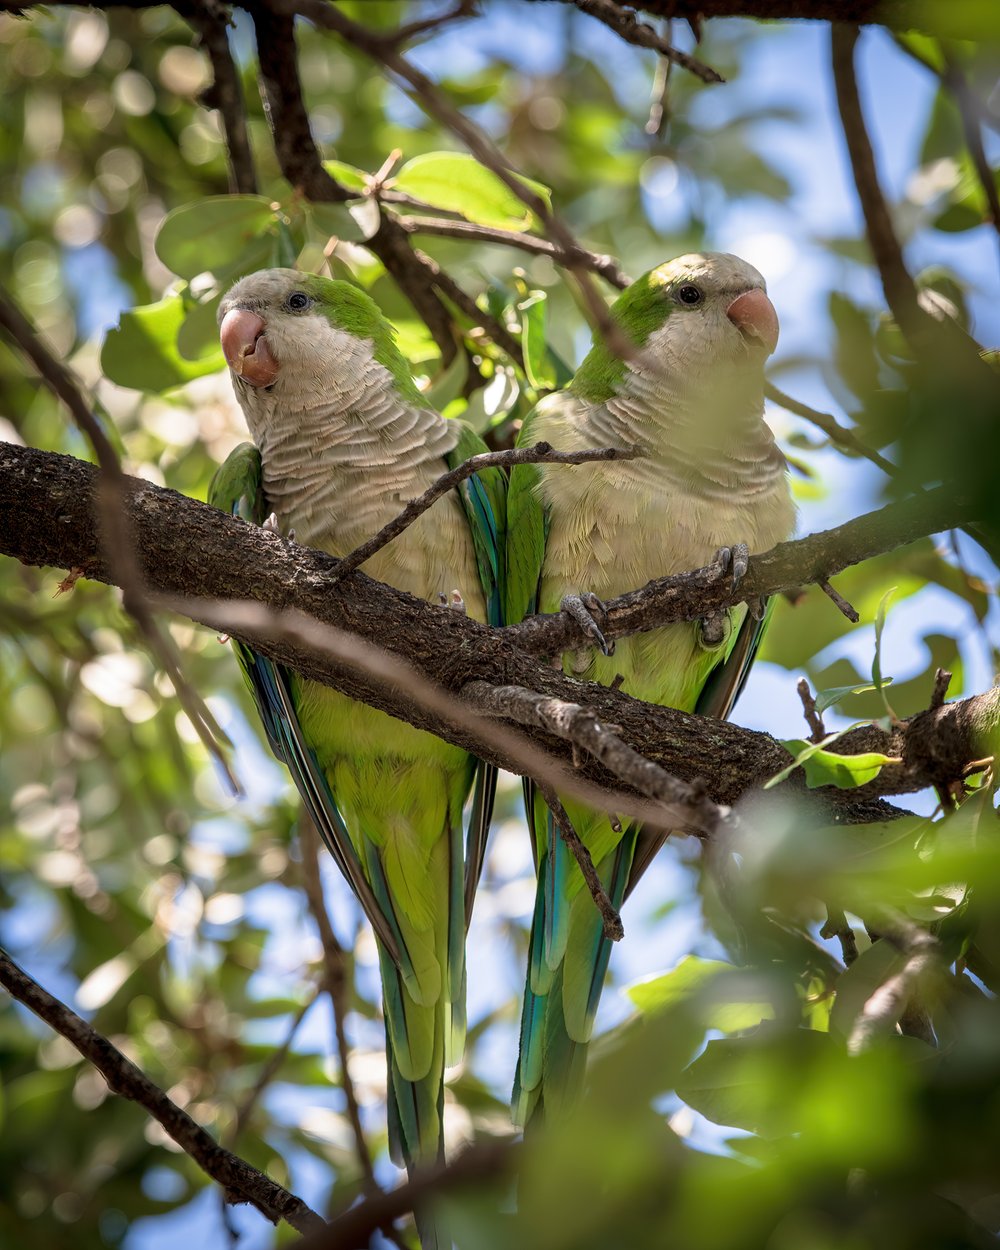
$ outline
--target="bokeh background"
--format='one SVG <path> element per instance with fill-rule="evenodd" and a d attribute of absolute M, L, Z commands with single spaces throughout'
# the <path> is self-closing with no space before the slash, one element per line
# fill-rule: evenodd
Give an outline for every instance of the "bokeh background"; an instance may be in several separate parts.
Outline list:
<path fill-rule="evenodd" d="M 57 597 L 59 573 L 0 563 L 0 942 L 49 989 L 79 1009 L 224 1142 L 233 1142 L 236 1114 L 277 1046 L 288 1050 L 240 1128 L 235 1148 L 321 1209 L 357 1192 L 358 1170 L 335 1067 L 329 1004 L 317 991 L 320 945 L 302 897 L 294 792 L 264 744 L 229 648 L 181 618 L 168 623 L 189 675 L 230 737 L 245 798 L 233 799 L 110 589 L 84 581 Z M 873 445 L 893 446 L 872 400 L 889 368 L 872 346 L 884 299 L 869 256 L 834 102 L 825 23 L 711 21 L 698 54 L 726 75 L 726 85 L 706 86 L 675 68 L 666 85 L 655 54 L 627 46 L 572 6 L 486 0 L 481 15 L 443 30 L 411 55 L 501 146 L 517 168 L 552 188 L 555 207 L 590 248 L 615 255 L 633 277 L 669 256 L 700 248 L 738 252 L 764 273 L 783 328 L 770 376 L 786 392 L 857 427 Z M 101 404 L 131 472 L 203 499 L 213 469 L 246 433 L 224 371 L 156 395 L 116 385 L 101 373 L 101 344 L 124 310 L 156 301 L 177 281 L 153 249 L 166 212 L 228 188 L 219 116 L 200 102 L 211 71 L 188 26 L 171 10 L 51 9 L 0 17 L 0 269 L 4 282 Z M 245 1207 L 224 1212 L 218 1195 L 137 1108 L 115 1099 L 68 1045 L 11 1003 L 0 1005 L 0 1241 L 17 1247 L 106 1246 L 159 1250 L 183 1241 L 264 1250 L 280 1235 Z M 847 573 L 837 584 L 863 615 L 854 629 L 814 590 L 796 607 L 785 601 L 734 718 L 782 737 L 804 736 L 795 680 L 805 673 L 819 688 L 856 683 L 871 671 L 876 604 L 895 585 L 882 651 L 899 715 L 926 707 L 935 666 L 953 670 L 952 697 L 992 685 L 998 637 L 993 564 L 965 535 L 920 544 Z M 955 105 L 919 56 L 931 45 L 872 27 L 862 37 L 858 71 L 879 167 L 911 269 L 944 289 L 983 346 L 999 345 L 998 234 L 977 205 Z M 469 1057 L 449 1082 L 448 1128 L 452 1143 L 506 1127 L 533 876 L 517 781 L 506 778 L 469 942 Z M 375 172 L 394 148 L 408 158 L 455 144 L 359 53 L 300 24 L 301 65 L 314 133 L 324 155 Z M 693 845 L 668 845 L 629 903 L 598 1025 L 608 1031 L 635 1011 L 623 987 L 673 966 L 687 954 L 726 957 L 704 920 Z M 382 1182 L 396 1178 L 384 1152 L 384 1063 L 374 942 L 331 862 L 324 865 L 329 908 L 355 974 L 347 1027 L 356 1082 Z M 837 523 L 884 502 L 888 481 L 874 465 L 829 446 L 817 428 L 772 405 L 768 417 L 792 463 L 801 534 Z M 419 242 L 473 294 L 525 286 L 545 292 L 549 343 L 571 365 L 587 351 L 590 331 L 553 263 L 499 247 L 426 237 Z M 89 458 L 89 448 L 7 342 L 0 342 L 0 438 Z M 332 263 L 365 285 L 400 326 L 401 339 L 427 377 L 439 370 L 432 344 L 377 262 L 360 245 L 340 244 Z M 237 11 L 229 39 L 243 77 L 262 191 L 287 204 L 257 92 L 253 26 Z M 725 1153 L 724 1133 L 674 1099 L 663 1106 L 676 1133 L 701 1149 Z M 972 84 L 998 119 L 997 47 L 960 45 Z M 377 2 L 343 6 L 366 22 L 390 25 L 436 6 Z M 827 715 L 831 729 L 881 709 L 863 694 Z M 309 236 L 299 263 L 322 265 L 322 243 Z M 1000 134 L 985 126 L 987 154 L 1000 163 Z M 675 22 L 671 38 L 693 48 L 691 30 Z M 934 796 L 917 796 L 910 809 L 931 812 Z M 651 106 L 662 99 L 662 124 L 650 125 Z M 955 414 L 940 413 L 942 438 Z"/>

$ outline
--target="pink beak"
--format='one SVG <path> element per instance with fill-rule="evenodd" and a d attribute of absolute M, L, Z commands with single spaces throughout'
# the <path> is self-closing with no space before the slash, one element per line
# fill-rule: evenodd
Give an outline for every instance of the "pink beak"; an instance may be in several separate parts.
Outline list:
<path fill-rule="evenodd" d="M 767 356 L 772 354 L 776 347 L 779 335 L 779 324 L 776 312 L 766 293 L 758 287 L 745 292 L 734 299 L 727 309 L 727 316 L 737 327 L 743 336 L 751 345 L 765 347 Z"/>
<path fill-rule="evenodd" d="M 266 323 L 260 316 L 248 310 L 236 308 L 227 313 L 220 326 L 220 341 L 226 359 L 233 372 L 245 381 L 256 387 L 266 387 L 276 379 L 279 369 L 279 363 L 273 355 L 265 335 Z"/>

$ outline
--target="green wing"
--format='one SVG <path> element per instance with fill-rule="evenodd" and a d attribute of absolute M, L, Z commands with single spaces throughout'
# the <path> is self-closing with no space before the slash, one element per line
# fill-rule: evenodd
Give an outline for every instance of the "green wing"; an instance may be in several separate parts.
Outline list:
<path fill-rule="evenodd" d="M 513 624 L 536 612 L 539 583 L 544 558 L 548 526 L 548 520 L 537 489 L 542 476 L 538 464 L 518 465 L 511 471 L 507 505 L 507 581 L 505 621 Z M 534 415 L 533 411 L 524 421 L 517 440 L 517 447 L 531 446 L 536 440 L 533 435 Z"/>
<path fill-rule="evenodd" d="M 392 958 L 399 964 L 403 947 L 394 915 L 380 906 L 366 878 L 323 771 L 303 737 L 292 698 L 290 671 L 235 640 L 233 646 L 274 755 L 288 768 L 308 812 L 339 867 Z M 268 511 L 262 489 L 261 454 L 253 444 L 244 443 L 235 448 L 213 477 L 208 494 L 209 504 L 253 524 L 261 524 Z"/>
<path fill-rule="evenodd" d="M 711 672 L 702 689 L 694 709 L 698 714 L 719 719 L 728 719 L 746 684 L 749 674 L 774 609 L 774 599 L 767 601 L 761 619 L 755 619 L 748 611 L 726 658 Z M 667 835 L 644 826 L 640 831 L 626 893 L 627 898 L 663 844 Z"/>
<path fill-rule="evenodd" d="M 505 620 L 507 501 L 506 478 L 500 469 L 481 470 L 459 485 L 458 491 L 472 534 L 482 588 L 487 607 L 487 622 L 492 625 L 502 625 Z M 481 874 L 495 797 L 497 774 L 496 767 L 479 761 L 476 768 L 471 811 L 466 838 L 464 901 L 466 929 L 470 922 L 475 895 Z M 459 421 L 459 441 L 447 459 L 448 467 L 453 469 L 473 456 L 489 450 L 480 436 L 463 422 Z"/>

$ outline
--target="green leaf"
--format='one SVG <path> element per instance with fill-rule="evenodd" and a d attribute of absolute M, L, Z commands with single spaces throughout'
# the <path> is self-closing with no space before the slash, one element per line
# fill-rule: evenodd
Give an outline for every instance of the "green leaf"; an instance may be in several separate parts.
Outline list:
<path fill-rule="evenodd" d="M 900 763 L 900 758 L 872 752 L 849 755 L 837 754 L 824 749 L 856 726 L 852 725 L 829 735 L 818 744 L 799 739 L 786 740 L 781 743 L 794 757 L 792 763 L 767 781 L 763 788 L 769 790 L 784 780 L 798 767 L 803 767 L 807 788 L 814 788 L 829 785 L 842 789 L 856 788 L 874 779 L 884 765 Z"/>
<path fill-rule="evenodd" d="M 369 183 L 369 176 L 365 171 L 346 163 L 335 160 L 323 161 L 323 168 L 342 186 L 350 190 L 365 191 Z M 311 207 L 318 207 L 318 204 Z"/>
<path fill-rule="evenodd" d="M 314 226 L 323 235 L 349 241 L 362 241 L 371 237 L 378 228 L 378 207 L 374 200 L 364 199 L 345 204 L 335 203 L 311 203 L 306 209 Z M 373 212 L 374 222 L 370 219 Z"/>
<path fill-rule="evenodd" d="M 215 298 L 201 303 L 186 304 L 185 317 L 178 330 L 176 344 L 180 356 L 188 362 L 212 361 L 212 371 L 218 368 L 219 345 L 217 311 L 220 299 Z"/>
<path fill-rule="evenodd" d="M 895 722 L 896 717 L 885 695 L 884 690 L 886 683 L 882 677 L 881 646 L 888 604 L 897 587 L 894 586 L 885 591 L 881 599 L 876 613 L 875 628 L 875 648 L 872 666 L 872 681 L 881 698 L 887 715 Z"/>
<path fill-rule="evenodd" d="M 556 382 L 555 371 L 548 356 L 546 338 L 546 323 L 547 297 L 545 291 L 531 290 L 528 298 L 517 305 L 521 318 L 521 342 L 527 379 L 535 389 L 552 389 Z"/>
<path fill-rule="evenodd" d="M 123 312 L 117 327 L 108 331 L 101 352 L 100 363 L 105 376 L 120 386 L 150 392 L 161 392 L 225 368 L 225 360 L 219 346 L 194 361 L 181 356 L 178 344 L 179 333 L 188 313 L 181 296 L 175 293 L 154 304 Z"/>
<path fill-rule="evenodd" d="M 687 1000 L 700 997 L 706 1008 L 705 1021 L 708 1026 L 729 1033 L 754 1027 L 764 1019 L 773 1017 L 773 1008 L 766 993 L 762 992 L 759 979 L 725 962 L 686 955 L 671 972 L 645 977 L 625 987 L 624 992 L 640 1012 L 646 1015 L 657 1015 Z"/>
<path fill-rule="evenodd" d="M 277 221 L 271 200 L 254 194 L 211 197 L 181 206 L 168 214 L 160 227 L 155 243 L 156 256 L 173 272 L 188 280 L 205 271 L 216 273 L 236 267 L 245 253 L 249 253 L 262 234 L 272 233 Z"/>
<path fill-rule="evenodd" d="M 461 214 L 469 220 L 483 225 L 518 231 L 528 230 L 533 215 L 520 199 L 493 173 L 485 168 L 471 155 L 451 152 L 431 152 L 416 157 L 404 164 L 392 182 L 393 187 L 431 205 Z M 552 193 L 542 184 L 518 175 L 518 181 L 549 205 Z"/>
<path fill-rule="evenodd" d="M 878 689 L 873 682 L 833 687 L 817 692 L 815 697 L 816 711 L 821 713 L 838 703 L 847 696 L 863 694 Z M 882 679 L 882 686 L 884 687 L 892 683 L 893 677 Z"/>
<path fill-rule="evenodd" d="M 880 986 L 897 970 L 904 958 L 888 941 L 878 941 L 862 952 L 846 971 L 837 980 L 835 1001 L 831 1012 L 830 1025 L 832 1031 L 845 1037 L 849 1035 L 865 1004 Z"/>

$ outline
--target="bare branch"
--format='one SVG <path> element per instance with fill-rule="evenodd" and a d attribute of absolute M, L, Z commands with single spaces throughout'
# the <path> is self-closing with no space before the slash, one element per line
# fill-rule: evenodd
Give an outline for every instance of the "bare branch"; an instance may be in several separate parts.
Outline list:
<path fill-rule="evenodd" d="M 817 708 L 816 702 L 811 692 L 807 678 L 801 678 L 797 685 L 797 691 L 802 702 L 804 715 L 810 730 L 812 742 L 821 742 L 826 736 L 826 731 L 822 717 Z"/>
<path fill-rule="evenodd" d="M 441 690 L 456 694 L 471 680 L 518 686 L 593 709 L 604 723 L 619 726 L 622 740 L 681 780 L 705 777 L 712 800 L 727 804 L 787 765 L 788 754 L 772 737 L 723 722 L 639 702 L 616 690 L 574 680 L 525 651 L 523 640 L 545 654 L 587 645 L 575 624 L 559 616 L 534 619 L 519 626 L 493 630 L 457 612 L 438 608 L 355 573 L 337 585 L 329 581 L 338 561 L 150 483 L 129 479 L 126 506 L 140 564 L 150 589 L 174 600 L 187 596 L 185 610 L 193 619 L 234 633 L 261 653 L 505 767 L 532 775 L 540 750 L 564 760 L 565 773 L 551 782 L 563 794 L 571 781 L 593 783 L 581 800 L 602 810 L 609 801 L 602 788 L 614 783 L 604 765 L 586 758 L 575 771 L 567 745 L 541 731 L 525 730 L 531 751 L 521 765 L 495 744 L 415 703 L 384 679 L 386 653 L 401 658 Z M 609 615 L 619 635 L 701 615 L 745 595 L 778 592 L 967 519 L 969 505 L 940 489 L 755 558 L 738 592 L 714 568 L 657 583 L 612 602 Z M 93 465 L 29 448 L 0 443 L 0 550 L 30 564 L 80 568 L 91 578 L 113 581 L 114 573 L 93 531 L 97 472 Z M 887 732 L 875 726 L 856 730 L 839 742 L 842 752 L 877 751 L 905 762 L 887 766 L 860 791 L 815 792 L 810 799 L 841 811 L 865 811 L 859 819 L 886 819 L 885 808 L 873 814 L 872 798 L 955 781 L 970 763 L 988 756 L 1000 713 L 1000 690 L 920 714 Z M 300 609 L 310 617 L 378 644 L 380 681 L 345 668 L 304 640 L 272 639 L 265 628 L 273 619 L 263 604 Z M 226 606 L 190 600 L 192 593 L 210 600 L 253 599 L 262 613 L 260 632 L 225 619 Z M 662 808 L 631 797 L 645 808 L 637 819 L 668 823 Z M 620 795 L 609 802 L 613 811 L 626 811 Z M 805 796 L 803 785 L 793 777 L 785 784 Z"/>
<path fill-rule="evenodd" d="M 549 240 L 531 234 L 485 226 L 465 221 L 426 216 L 399 216 L 396 221 L 409 234 L 422 234 L 509 246 L 532 254 L 546 256 L 561 266 L 583 266 L 602 276 L 617 289 L 625 289 L 631 282 L 613 257 L 590 252 L 582 248 L 573 253 L 568 253 Z"/>
<path fill-rule="evenodd" d="M 854 624 L 859 623 L 860 617 L 856 610 L 832 585 L 828 580 L 823 579 L 818 582 L 819 587 L 835 605 L 848 621 Z"/>
<path fill-rule="evenodd" d="M 248 133 L 242 85 L 230 49 L 225 18 L 212 12 L 207 7 L 203 13 L 193 10 L 187 15 L 187 19 L 197 32 L 208 54 L 213 70 L 213 83 L 203 94 L 202 98 L 207 107 L 217 109 L 221 117 L 225 134 L 230 172 L 230 189 L 235 192 L 252 194 L 257 192 L 257 181 Z"/>
<path fill-rule="evenodd" d="M 638 21 L 634 12 L 624 9 L 614 0 L 571 0 L 576 8 L 600 21 L 627 43 L 639 47 L 656 51 L 669 62 L 687 70 L 706 83 L 724 83 L 724 77 L 708 65 L 675 48 L 657 34 L 653 28 Z"/>
<path fill-rule="evenodd" d="M 782 391 L 771 382 L 765 382 L 765 396 L 786 410 L 816 426 L 824 432 L 831 441 L 846 450 L 864 457 L 881 469 L 890 477 L 898 475 L 898 467 L 861 441 L 850 429 L 840 424 L 835 417 L 812 408 Z"/>
<path fill-rule="evenodd" d="M 300 1199 L 234 1154 L 222 1147 L 106 1038 L 64 1004 L 46 991 L 0 949 L 0 985 L 75 1047 L 78 1052 L 101 1072 L 113 1092 L 142 1106 L 203 1171 L 224 1188 L 228 1202 L 249 1202 L 274 1224 L 283 1219 L 302 1234 L 325 1227 L 323 1219 Z"/>
<path fill-rule="evenodd" d="M 995 230 L 1000 237 L 1000 199 L 993 170 L 985 152 L 980 124 L 981 111 L 956 57 L 950 51 L 946 53 L 946 71 L 944 80 L 951 90 L 960 113 L 966 144 L 989 209 L 989 216 Z"/>
<path fill-rule="evenodd" d="M 519 1142 L 501 1139 L 486 1139 L 469 1146 L 451 1162 L 424 1169 L 396 1188 L 372 1197 L 351 1208 L 328 1225 L 298 1243 L 298 1250 L 366 1250 L 374 1233 L 400 1217 L 412 1212 L 429 1199 L 458 1191 L 480 1187 L 503 1187 L 514 1172 L 520 1149 Z"/>
<path fill-rule="evenodd" d="M 341 560 L 334 575 L 334 580 L 339 580 L 360 566 L 399 535 L 440 498 L 476 473 L 492 467 L 512 467 L 519 464 L 544 463 L 579 464 L 598 461 L 629 460 L 640 454 L 634 449 L 607 448 L 568 453 L 556 452 L 548 443 L 540 442 L 531 447 L 477 454 L 443 475 L 418 497 L 408 503 L 401 512 L 372 537 Z"/>
<path fill-rule="evenodd" d="M 560 836 L 572 854 L 583 876 L 584 881 L 602 919 L 603 932 L 610 941 L 617 942 L 624 938 L 624 928 L 619 914 L 613 905 L 598 874 L 589 851 L 576 832 L 560 799 L 552 788 L 539 781 L 538 790 L 548 807 Z"/>

